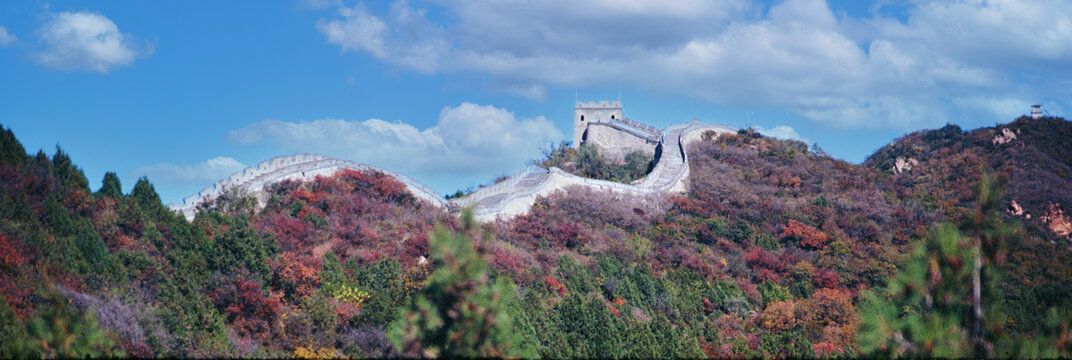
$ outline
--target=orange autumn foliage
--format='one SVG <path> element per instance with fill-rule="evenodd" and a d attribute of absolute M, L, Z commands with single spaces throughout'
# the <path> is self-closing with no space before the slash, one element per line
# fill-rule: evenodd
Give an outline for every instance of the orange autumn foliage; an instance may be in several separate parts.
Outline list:
<path fill-rule="evenodd" d="M 827 242 L 830 240 L 829 235 L 815 228 L 795 220 L 789 220 L 783 230 L 782 237 L 799 240 L 801 247 L 807 249 L 821 249 L 825 247 Z"/>

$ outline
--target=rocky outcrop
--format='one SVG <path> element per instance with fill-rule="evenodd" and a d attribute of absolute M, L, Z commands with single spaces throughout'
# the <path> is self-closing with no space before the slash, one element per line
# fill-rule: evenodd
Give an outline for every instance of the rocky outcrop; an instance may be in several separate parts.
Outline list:
<path fill-rule="evenodd" d="M 1027 219 L 1031 219 L 1031 215 L 1027 213 L 1023 210 L 1022 206 L 1018 204 L 1015 200 L 1012 200 L 1008 211 L 1011 215 L 1016 216 L 1022 216 Z"/>
<path fill-rule="evenodd" d="M 991 142 L 995 145 L 1002 145 L 1010 143 L 1017 138 L 1016 134 L 1008 128 L 1004 128 L 1001 130 L 1001 134 L 996 135 Z"/>
<path fill-rule="evenodd" d="M 1064 213 L 1058 204 L 1051 204 L 1047 211 L 1040 218 L 1041 221 L 1046 224 L 1049 229 L 1059 236 L 1072 241 L 1072 221 Z"/>
<path fill-rule="evenodd" d="M 913 158 L 897 157 L 894 164 L 893 168 L 890 170 L 895 174 L 899 174 L 910 171 L 913 168 L 919 164 L 919 161 Z"/>

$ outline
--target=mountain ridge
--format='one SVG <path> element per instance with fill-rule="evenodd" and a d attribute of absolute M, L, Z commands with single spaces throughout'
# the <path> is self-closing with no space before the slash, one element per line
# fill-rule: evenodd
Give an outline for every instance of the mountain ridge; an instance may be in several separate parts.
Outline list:
<path fill-rule="evenodd" d="M 238 192 L 227 192 L 187 220 L 163 205 L 148 179 L 141 179 L 124 195 L 114 174 L 106 175 L 99 190 L 93 192 L 81 171 L 64 152 L 28 154 L 9 129 L 0 131 L 0 345 L 0 356 L 89 355 L 301 357 L 309 353 L 374 357 L 406 355 L 388 341 L 388 327 L 442 264 L 433 262 L 435 228 L 466 234 L 488 267 L 487 276 L 516 283 L 517 295 L 506 308 L 522 345 L 545 357 L 800 357 L 861 356 L 856 335 L 872 315 L 858 310 L 867 295 L 884 288 L 906 269 L 914 249 L 934 236 L 933 229 L 970 218 L 984 172 L 1006 179 L 1001 216 L 1023 233 L 1000 252 L 1002 277 L 997 282 L 1008 317 L 1005 333 L 1059 347 L 1049 314 L 1072 315 L 1072 250 L 1050 227 L 1048 206 L 1065 207 L 1069 184 L 1054 179 L 1066 174 L 1070 124 L 1061 118 L 1043 118 L 965 132 L 955 126 L 910 133 L 878 151 L 859 166 L 832 157 L 799 141 L 770 139 L 750 130 L 699 133 L 687 153 L 689 186 L 684 194 L 641 197 L 584 187 L 569 187 L 536 197 L 530 209 L 519 216 L 492 220 L 470 229 L 454 215 L 419 198 L 402 181 L 373 169 L 344 169 L 328 176 L 266 184 L 263 204 Z M 66 337 L 78 340 L 72 349 L 47 340 Z"/>

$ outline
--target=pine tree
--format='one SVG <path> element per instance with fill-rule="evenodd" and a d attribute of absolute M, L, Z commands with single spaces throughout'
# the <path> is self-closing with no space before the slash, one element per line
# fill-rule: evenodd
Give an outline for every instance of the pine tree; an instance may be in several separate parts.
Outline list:
<path fill-rule="evenodd" d="M 29 160 L 29 157 L 21 143 L 10 129 L 6 129 L 2 126 L 0 126 L 0 163 L 9 163 L 15 165 L 21 165 L 25 163 Z"/>
<path fill-rule="evenodd" d="M 508 310 L 509 304 L 515 300 L 516 288 L 512 281 L 504 276 L 492 281 L 489 276 L 489 266 L 474 249 L 471 240 L 463 234 L 453 233 L 440 226 L 429 240 L 432 250 L 432 265 L 436 270 L 429 276 L 423 289 L 411 299 L 410 303 L 401 310 L 401 316 L 391 324 L 387 335 L 397 349 L 406 356 L 441 357 L 532 357 L 536 355 L 530 347 L 522 347 L 519 334 L 515 332 Z M 471 232 L 473 225 L 472 214 L 467 210 L 463 215 L 463 231 Z"/>
<path fill-rule="evenodd" d="M 67 300 L 61 298 L 57 295 L 52 295 L 47 306 L 38 314 L 27 322 L 27 328 L 30 339 L 32 352 L 37 354 L 32 357 L 53 358 L 121 357 L 125 354 L 116 347 L 113 338 L 104 330 L 99 327 L 97 320 L 89 311 L 77 311 L 67 304 Z"/>
<path fill-rule="evenodd" d="M 115 172 L 106 172 L 102 180 L 102 185 L 96 194 L 101 197 L 119 198 L 123 196 L 120 180 Z"/>
<path fill-rule="evenodd" d="M 884 290 L 866 292 L 861 295 L 860 312 L 863 316 L 858 341 L 863 354 L 936 357 L 992 357 L 1007 350 L 996 348 L 996 344 L 1008 343 L 1001 339 L 1006 318 L 1002 310 L 1002 295 L 997 286 L 1000 278 L 999 266 L 1004 259 L 1005 245 L 1020 238 L 1017 228 L 1006 223 L 1000 213 L 1001 189 L 992 176 L 984 175 L 979 185 L 975 212 L 962 221 L 959 229 L 950 224 L 939 225 L 923 242 L 916 244 L 908 262 Z"/>
<path fill-rule="evenodd" d="M 83 190 L 89 193 L 89 183 L 81 169 L 74 165 L 70 157 L 57 145 L 55 153 L 52 160 L 54 175 L 64 189 L 72 189 Z"/>
<path fill-rule="evenodd" d="M 969 241 L 965 238 L 951 225 L 943 224 L 934 230 L 925 240 L 914 247 L 910 260 L 885 289 L 864 292 L 861 296 L 860 312 L 862 319 L 858 340 L 862 354 L 890 356 L 962 357 L 968 356 L 969 336 L 963 324 L 971 309 L 965 301 L 969 299 L 971 276 L 973 266 Z"/>

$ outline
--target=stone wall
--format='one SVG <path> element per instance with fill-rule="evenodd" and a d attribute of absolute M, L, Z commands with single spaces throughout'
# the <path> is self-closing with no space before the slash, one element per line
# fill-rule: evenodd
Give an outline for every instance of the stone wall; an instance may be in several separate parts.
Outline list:
<path fill-rule="evenodd" d="M 217 199 L 227 188 L 240 188 L 255 196 L 262 207 L 267 196 L 263 191 L 268 185 L 287 180 L 312 181 L 317 176 L 330 176 L 339 170 L 348 169 L 363 171 L 378 171 L 393 177 L 404 184 L 415 197 L 441 207 L 447 204 L 442 196 L 420 183 L 406 176 L 370 165 L 313 154 L 300 154 L 296 155 L 276 157 L 239 171 L 226 178 L 221 180 L 193 195 L 184 198 L 182 203 L 169 204 L 168 208 L 181 213 L 188 219 L 192 219 L 196 213 L 197 205 Z"/>
<path fill-rule="evenodd" d="M 624 118 L 620 101 L 581 102 L 577 101 L 575 106 L 574 133 L 572 147 L 579 147 L 582 143 L 582 135 L 587 128 L 588 124 L 592 122 L 616 120 Z"/>
<path fill-rule="evenodd" d="M 661 132 L 656 128 L 635 122 L 623 117 L 622 109 L 620 101 L 577 102 L 575 106 L 575 113 L 573 146 L 577 147 L 583 144 L 598 146 L 604 156 L 615 162 L 623 163 L 625 155 L 631 152 L 640 151 L 653 156 L 656 148 L 660 141 Z"/>
<path fill-rule="evenodd" d="M 689 169 L 686 149 L 689 144 L 700 139 L 703 132 L 709 130 L 725 133 L 735 133 L 736 129 L 726 126 L 711 125 L 694 122 L 670 126 L 662 135 L 660 141 L 664 145 L 663 155 L 652 171 L 645 177 L 629 184 L 580 177 L 555 168 L 548 170 L 532 167 L 497 184 L 479 189 L 466 197 L 451 201 L 457 208 L 468 207 L 473 209 L 475 217 L 481 221 L 491 221 L 497 219 L 503 219 L 526 213 L 538 197 L 575 186 L 584 187 L 626 195 L 643 196 L 686 192 L 688 185 Z"/>
<path fill-rule="evenodd" d="M 624 163 L 624 159 L 627 154 L 634 151 L 640 151 L 650 156 L 654 156 L 656 147 L 659 143 L 646 138 L 640 137 L 616 127 L 603 123 L 590 123 L 587 128 L 584 143 L 587 144 L 598 146 L 602 155 L 609 160 L 620 163 Z"/>
<path fill-rule="evenodd" d="M 532 167 L 499 183 L 479 189 L 464 197 L 447 201 L 439 194 L 406 176 L 369 165 L 311 154 L 277 157 L 242 170 L 185 199 L 181 203 L 168 205 L 172 210 L 182 213 L 188 220 L 193 218 L 198 204 L 215 199 L 227 188 L 239 187 L 256 196 L 260 204 L 264 204 L 267 195 L 263 190 L 271 184 L 290 179 L 308 181 L 318 176 L 329 176 L 342 169 L 365 171 L 380 171 L 401 181 L 414 196 L 435 206 L 444 207 L 452 211 L 467 207 L 472 208 L 478 220 L 487 221 L 510 217 L 527 212 L 537 198 L 574 186 L 578 186 L 628 195 L 645 196 L 672 193 L 684 193 L 687 189 L 689 172 L 687 148 L 690 143 L 699 140 L 704 131 L 737 132 L 731 127 L 693 122 L 671 126 L 655 135 L 630 127 L 628 123 L 618 127 L 598 125 L 642 140 L 654 149 L 652 142 L 663 145 L 662 157 L 649 174 L 631 184 L 626 184 L 580 177 L 555 168 L 549 170 Z"/>

